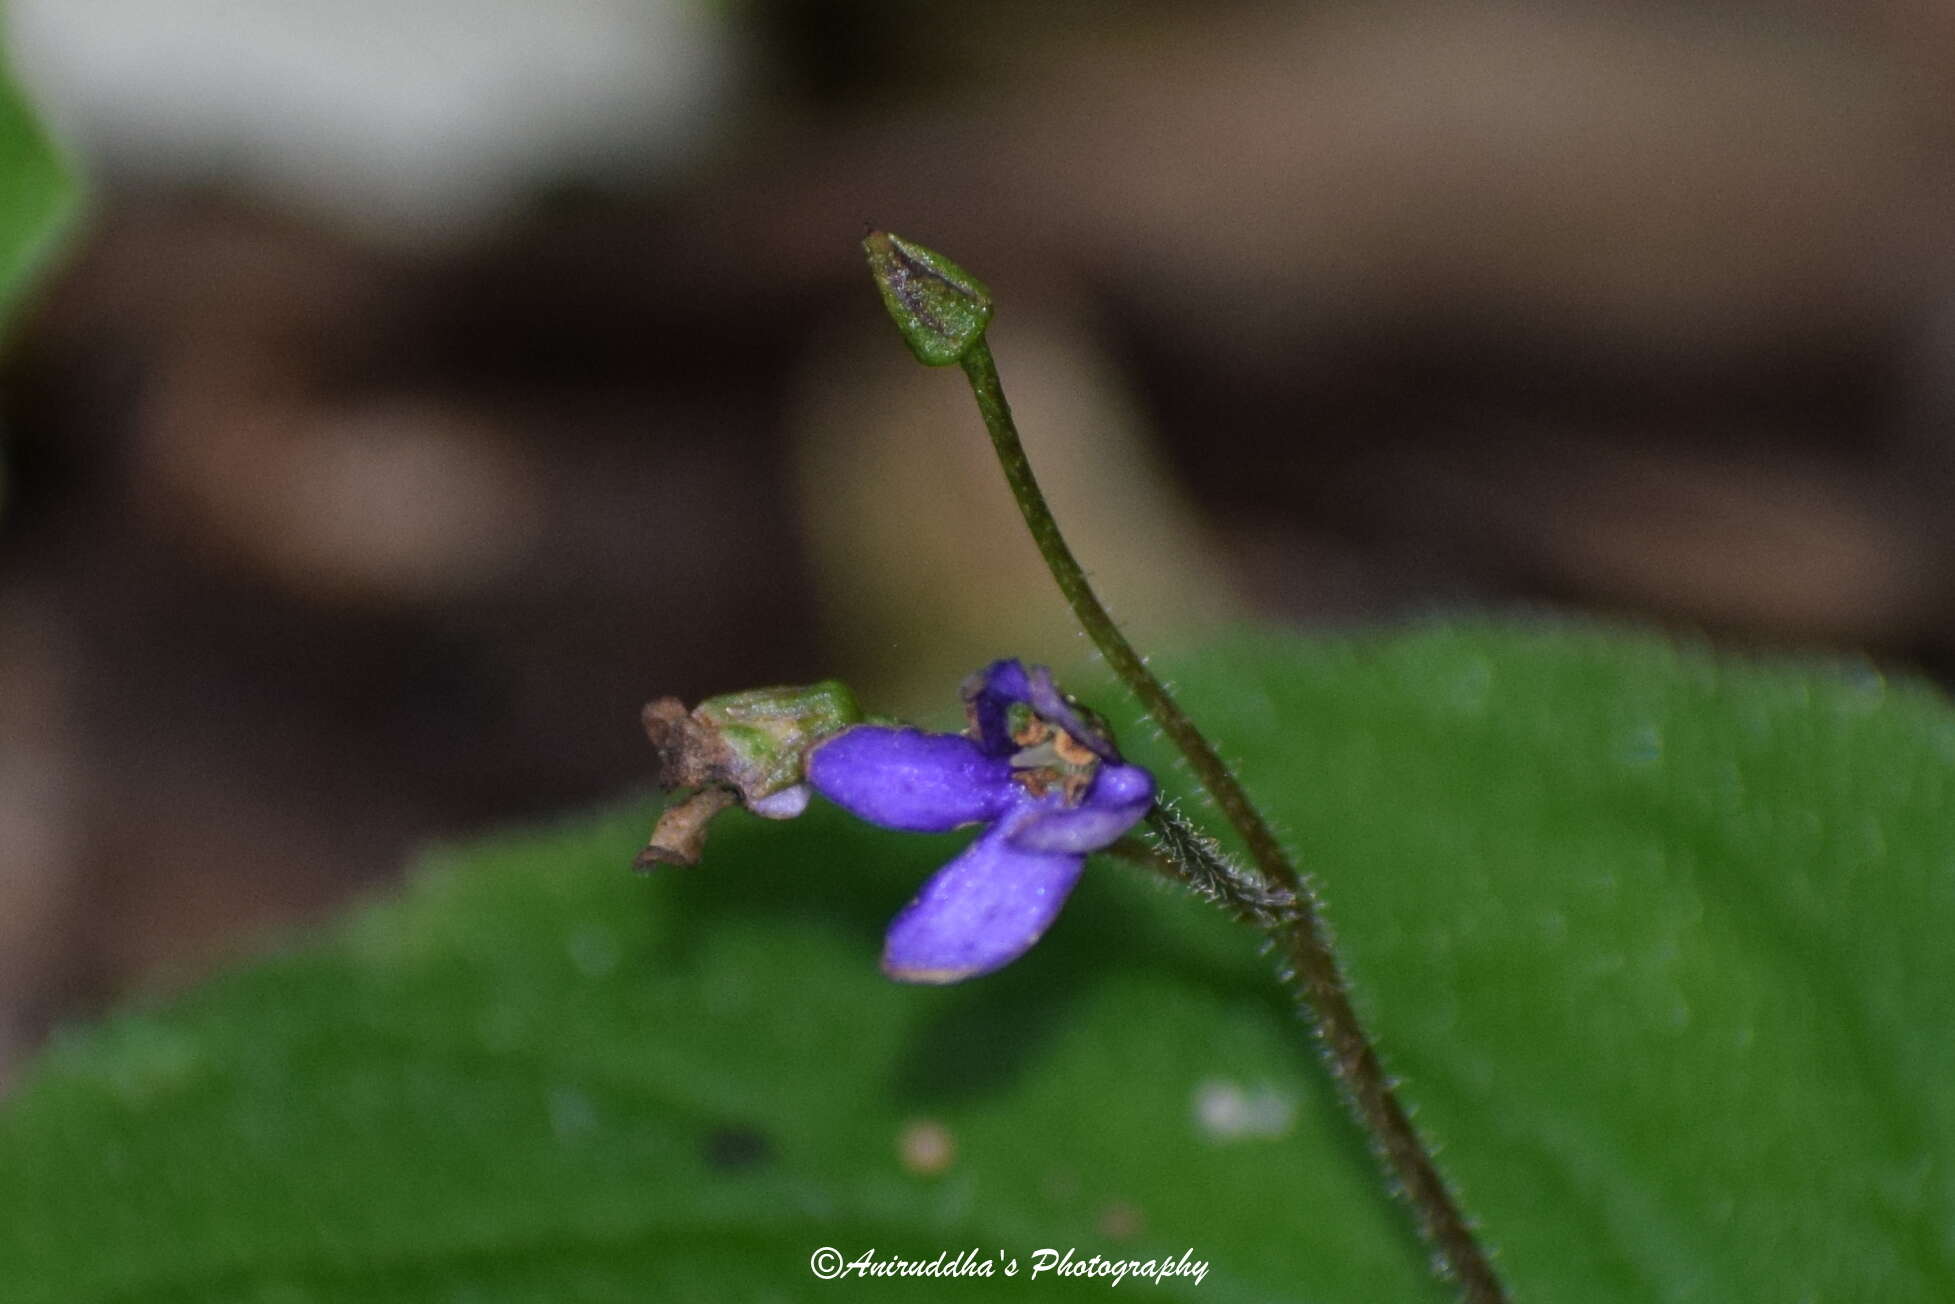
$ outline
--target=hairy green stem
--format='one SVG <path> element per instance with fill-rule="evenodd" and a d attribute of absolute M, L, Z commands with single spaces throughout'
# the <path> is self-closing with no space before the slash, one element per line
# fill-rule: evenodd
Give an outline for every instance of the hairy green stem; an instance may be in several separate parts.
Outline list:
<path fill-rule="evenodd" d="M 1355 1010 L 1312 882 L 1298 872 L 1235 776 L 1126 639 L 1099 600 L 1065 540 L 1038 485 L 1013 421 L 987 341 L 980 334 L 957 359 L 967 376 L 1009 486 L 1047 566 L 1082 626 L 1114 671 L 1178 749 L 1245 846 L 1263 883 L 1251 885 L 1220 856 L 1205 857 L 1192 847 L 1202 841 L 1174 816 L 1153 826 L 1169 849 L 1183 832 L 1192 836 L 1189 851 L 1215 879 L 1206 884 L 1184 874 L 1183 879 L 1275 937 L 1305 1012 L 1324 1045 L 1332 1073 L 1356 1119 L 1372 1139 L 1393 1184 L 1405 1195 L 1444 1269 L 1471 1304 L 1490 1304 L 1507 1299 L 1503 1286 L 1402 1105 Z"/>

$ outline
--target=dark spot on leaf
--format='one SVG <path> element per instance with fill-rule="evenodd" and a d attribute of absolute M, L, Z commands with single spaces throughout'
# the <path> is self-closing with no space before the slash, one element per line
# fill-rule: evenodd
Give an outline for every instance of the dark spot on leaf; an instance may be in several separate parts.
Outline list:
<path fill-rule="evenodd" d="M 709 1167 L 725 1171 L 741 1171 L 761 1166 L 771 1161 L 774 1155 L 773 1143 L 763 1132 L 751 1127 L 733 1125 L 715 1128 L 705 1137 L 702 1156 Z"/>

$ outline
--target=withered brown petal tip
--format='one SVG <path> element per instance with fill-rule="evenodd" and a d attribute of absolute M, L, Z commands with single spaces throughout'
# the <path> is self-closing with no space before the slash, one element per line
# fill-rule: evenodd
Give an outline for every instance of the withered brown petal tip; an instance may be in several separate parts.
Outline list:
<path fill-rule="evenodd" d="M 735 802 L 735 796 L 728 789 L 708 786 L 661 813 L 648 844 L 633 861 L 635 869 L 646 870 L 662 865 L 689 867 L 697 865 L 702 857 L 709 824 L 715 816 Z"/>
<path fill-rule="evenodd" d="M 709 732 L 701 728 L 681 701 L 673 697 L 664 697 L 647 703 L 641 713 L 642 724 L 657 757 L 658 771 L 654 781 L 662 788 L 696 787 L 709 782 L 722 755 L 719 740 Z"/>
<path fill-rule="evenodd" d="M 697 864 L 697 861 L 684 861 L 672 850 L 649 844 L 634 857 L 631 868 L 640 872 L 650 872 L 661 866 L 671 866 L 690 867 Z"/>
<path fill-rule="evenodd" d="M 690 722 L 688 710 L 678 698 L 664 697 L 646 703 L 641 712 L 641 720 L 646 733 L 653 746 L 662 750 L 674 743 L 677 735 L 682 735 Z"/>

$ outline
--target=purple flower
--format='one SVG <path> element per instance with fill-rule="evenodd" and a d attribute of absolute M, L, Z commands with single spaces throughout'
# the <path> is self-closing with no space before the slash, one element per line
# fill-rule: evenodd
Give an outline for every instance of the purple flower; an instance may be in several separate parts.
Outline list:
<path fill-rule="evenodd" d="M 1021 955 L 1046 931 L 1081 875 L 1087 854 L 1111 845 L 1144 816 L 1154 800 L 1154 780 L 1145 769 L 1124 763 L 1103 730 L 1065 701 L 1046 669 L 1003 659 L 970 679 L 964 691 L 970 725 L 967 734 L 937 734 L 909 728 L 857 724 L 816 745 L 808 754 L 806 775 L 816 790 L 854 815 L 882 827 L 937 833 L 973 823 L 988 826 L 970 846 L 936 873 L 888 929 L 883 970 L 903 982 L 950 983 L 994 971 Z"/>

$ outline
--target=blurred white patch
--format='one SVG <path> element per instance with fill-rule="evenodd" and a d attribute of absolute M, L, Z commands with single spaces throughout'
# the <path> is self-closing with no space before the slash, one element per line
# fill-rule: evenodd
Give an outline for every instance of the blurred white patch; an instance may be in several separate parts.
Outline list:
<path fill-rule="evenodd" d="M 934 1120 L 920 1119 L 906 1123 L 899 1134 L 897 1148 L 899 1160 L 906 1171 L 919 1177 L 935 1177 L 947 1171 L 955 1161 L 957 1149 L 954 1134 L 944 1125 Z"/>
<path fill-rule="evenodd" d="M 1293 1098 L 1268 1085 L 1247 1089 L 1236 1082 L 1224 1079 L 1208 1079 L 1198 1084 L 1193 1094 L 1192 1109 L 1196 1129 L 1206 1139 L 1216 1142 L 1278 1138 L 1288 1135 L 1295 1122 L 1297 1106 Z"/>
<path fill-rule="evenodd" d="M 163 6 L 138 0 L 16 0 L 9 8 L 10 43 L 17 71 L 64 138 L 89 161 L 124 176 L 213 178 L 249 186 L 276 200 L 397 237 L 451 236 L 500 215 L 533 183 L 569 180 L 642 180 L 699 146 L 728 85 L 733 48 L 712 7 L 670 0 L 185 0 Z"/>

